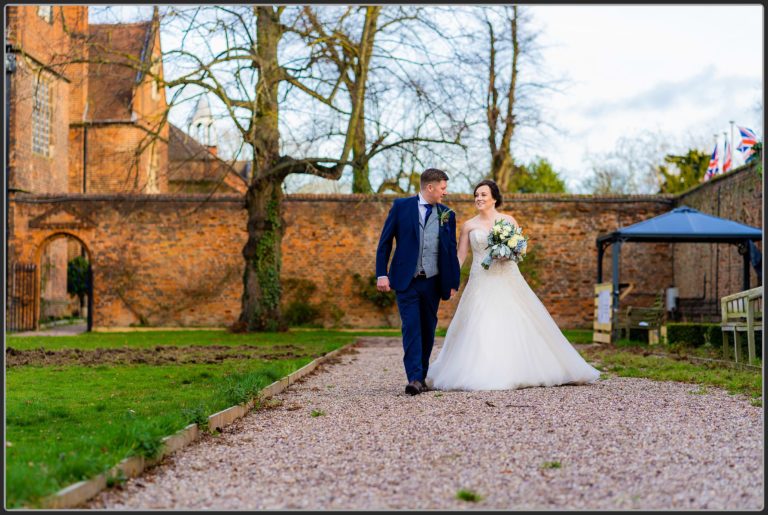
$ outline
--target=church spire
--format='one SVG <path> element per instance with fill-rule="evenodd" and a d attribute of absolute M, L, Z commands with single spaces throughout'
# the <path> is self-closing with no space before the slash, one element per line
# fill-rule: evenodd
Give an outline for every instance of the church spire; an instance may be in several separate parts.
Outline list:
<path fill-rule="evenodd" d="M 208 147 L 214 151 L 217 145 L 217 139 L 212 112 L 207 94 L 204 93 L 199 97 L 195 108 L 189 117 L 187 130 L 189 134 L 202 144 Z"/>

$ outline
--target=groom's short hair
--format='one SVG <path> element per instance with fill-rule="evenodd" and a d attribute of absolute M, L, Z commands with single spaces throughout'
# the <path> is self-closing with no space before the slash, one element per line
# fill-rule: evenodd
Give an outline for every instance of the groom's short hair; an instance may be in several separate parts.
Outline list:
<path fill-rule="evenodd" d="M 420 183 L 423 188 L 426 184 L 443 181 L 443 180 L 448 181 L 449 179 L 448 175 L 444 171 L 434 168 L 429 168 L 422 173 L 420 177 Z"/>

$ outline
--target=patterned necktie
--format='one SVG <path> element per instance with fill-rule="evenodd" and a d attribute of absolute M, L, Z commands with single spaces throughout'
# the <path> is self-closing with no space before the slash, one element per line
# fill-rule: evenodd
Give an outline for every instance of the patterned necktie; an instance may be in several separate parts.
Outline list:
<path fill-rule="evenodd" d="M 426 211 L 424 221 L 425 226 L 427 223 L 427 221 L 432 211 L 433 207 L 431 204 L 426 204 Z"/>

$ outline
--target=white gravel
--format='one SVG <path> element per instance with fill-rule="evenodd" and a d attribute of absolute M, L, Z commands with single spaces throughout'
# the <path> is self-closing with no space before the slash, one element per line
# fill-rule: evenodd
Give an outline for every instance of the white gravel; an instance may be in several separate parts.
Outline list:
<path fill-rule="evenodd" d="M 236 510 L 277 509 L 499 509 L 503 510 L 612 509 L 762 509 L 764 496 L 763 435 L 763 408 L 752 406 L 747 399 L 710 386 L 702 395 L 696 385 L 611 376 L 592 385 L 481 392 L 429 392 L 413 397 L 406 395 L 400 339 L 367 337 L 363 345 L 275 397 L 283 402 L 280 406 L 251 413 L 216 436 L 206 436 L 119 488 L 100 493 L 86 507 L 97 509 L 213 509 Z M 459 489 L 468 489 L 483 497 L 478 503 L 455 499 Z M 560 468 L 542 468 L 545 462 L 560 462 Z M 321 410 L 325 415 L 311 417 L 312 410 Z M 431 357 L 439 353 L 439 338 Z"/>

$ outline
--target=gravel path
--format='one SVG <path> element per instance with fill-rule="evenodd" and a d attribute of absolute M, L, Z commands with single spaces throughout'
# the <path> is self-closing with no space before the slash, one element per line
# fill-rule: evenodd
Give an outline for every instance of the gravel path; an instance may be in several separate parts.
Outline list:
<path fill-rule="evenodd" d="M 611 376 L 592 385 L 541 388 L 488 392 L 428 392 L 414 397 L 406 396 L 400 339 L 367 337 L 358 349 L 276 396 L 283 404 L 252 413 L 227 427 L 221 435 L 204 437 L 118 489 L 102 492 L 86 506 L 98 509 L 465 509 L 762 509 L 764 494 L 762 409 L 721 389 L 709 388 L 702 394 L 696 385 Z M 479 503 L 456 500 L 456 492 L 462 488 L 481 495 Z M 439 339 L 431 357 L 439 352 Z M 313 410 L 325 413 L 312 417 Z"/>

